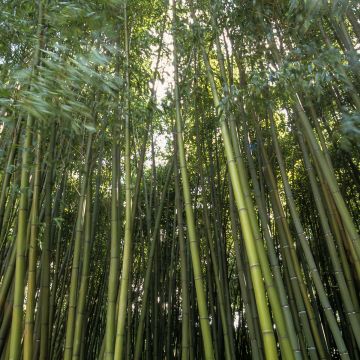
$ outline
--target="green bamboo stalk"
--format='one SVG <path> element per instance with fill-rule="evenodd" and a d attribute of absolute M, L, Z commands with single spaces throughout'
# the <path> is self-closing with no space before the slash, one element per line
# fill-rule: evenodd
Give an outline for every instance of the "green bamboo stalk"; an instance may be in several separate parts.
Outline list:
<path fill-rule="evenodd" d="M 2 234 L 2 229 L 6 223 L 6 221 L 4 222 L 6 203 L 9 185 L 11 180 L 12 171 L 10 169 L 13 164 L 16 153 L 18 143 L 21 130 L 22 120 L 20 116 L 14 129 L 12 141 L 9 151 L 7 162 L 5 168 L 5 172 L 2 180 L 0 200 L 0 224 L 1 232 Z M 3 235 L 0 241 L 0 246 L 2 244 Z"/>
<path fill-rule="evenodd" d="M 181 199 L 181 194 L 180 190 L 178 165 L 176 161 L 174 170 L 175 174 L 175 197 L 177 220 L 178 235 L 180 252 L 180 263 L 181 281 L 182 315 L 181 350 L 181 360 L 188 360 L 190 355 L 190 325 L 189 313 L 190 311 L 188 285 L 189 282 L 187 272 L 188 274 L 187 265 L 186 252 L 186 248 L 184 236 L 184 230 L 183 215 L 182 211 L 183 207 Z"/>
<path fill-rule="evenodd" d="M 345 228 L 348 233 L 356 251 L 353 255 L 356 260 L 360 255 L 360 238 L 344 200 L 342 196 L 333 172 L 329 168 L 328 164 L 316 140 L 306 115 L 301 104 L 299 97 L 297 96 L 295 100 L 295 105 L 299 118 L 299 123 L 304 131 L 304 135 L 309 143 L 314 156 L 317 160 L 328 185 L 337 207 Z"/>
<path fill-rule="evenodd" d="M 288 181 L 284 164 L 275 133 L 274 122 L 272 118 L 272 114 L 270 112 L 270 117 L 273 142 L 284 186 L 284 189 L 288 200 L 288 204 L 296 229 L 307 263 L 308 262 L 310 273 L 317 291 L 328 322 L 337 345 L 341 357 L 345 359 L 350 357 L 349 356 L 347 349 L 336 321 L 336 319 L 325 291 L 314 259 L 308 242 L 305 237 L 303 228 L 298 215 L 290 186 Z"/>
<path fill-rule="evenodd" d="M 33 196 L 31 214 L 31 231 L 29 249 L 28 279 L 27 286 L 28 287 L 25 318 L 24 339 L 24 360 L 31 360 L 33 355 L 33 340 L 35 312 L 36 298 L 35 300 L 36 286 L 36 273 L 37 253 L 39 225 L 39 207 L 40 187 L 41 169 L 40 171 L 42 138 L 40 128 L 37 131 L 37 140 L 35 160 Z"/>
<path fill-rule="evenodd" d="M 191 201 L 190 188 L 186 164 L 182 124 L 180 109 L 180 99 L 178 85 L 178 67 L 176 38 L 177 34 L 176 30 L 177 26 L 176 11 L 176 0 L 173 0 L 172 10 L 173 14 L 173 41 L 174 45 L 173 56 L 174 71 L 175 93 L 176 121 L 177 142 L 179 162 L 181 175 L 184 201 L 186 217 L 186 221 L 188 232 L 194 277 L 200 322 L 205 354 L 205 358 L 208 360 L 214 359 L 214 355 L 208 314 L 205 294 L 203 284 L 199 246 L 196 234 L 194 216 Z"/>
<path fill-rule="evenodd" d="M 326 354 L 316 320 L 313 308 L 309 300 L 305 284 L 302 275 L 301 265 L 297 255 L 291 233 L 288 225 L 280 198 L 275 179 L 268 157 L 266 153 L 258 130 L 258 141 L 260 149 L 267 175 L 266 179 L 271 190 L 271 200 L 275 217 L 278 227 L 282 249 L 286 258 L 286 262 L 293 288 L 295 299 L 298 305 L 298 310 L 304 331 L 309 353 L 312 356 L 316 357 L 316 350 L 318 351 L 321 359 L 326 359 Z M 311 329 L 311 334 L 309 328 L 309 324 Z M 315 341 L 316 349 L 314 345 Z"/>
<path fill-rule="evenodd" d="M 52 189 L 53 160 L 55 143 L 55 123 L 53 122 L 50 128 L 50 141 L 47 159 L 47 164 L 45 186 L 45 200 L 44 204 L 45 210 L 45 228 L 42 246 L 41 261 L 40 297 L 39 311 L 41 315 L 40 326 L 40 353 L 39 358 L 43 360 L 48 357 L 49 349 L 49 318 L 50 272 L 50 258 L 51 236 L 52 225 L 51 221 L 52 205 L 52 199 L 51 195 Z"/>
<path fill-rule="evenodd" d="M 136 334 L 135 342 L 135 346 L 134 359 L 139 360 L 141 357 L 143 342 L 144 341 L 143 336 L 145 320 L 147 314 L 148 300 L 149 296 L 151 275 L 155 251 L 157 245 L 160 228 L 160 223 L 165 201 L 167 188 L 168 188 L 172 172 L 173 172 L 173 165 L 174 161 L 172 158 L 167 165 L 168 170 L 165 182 L 160 199 L 160 202 L 157 211 L 154 225 L 154 229 L 150 237 L 150 248 L 148 258 L 146 264 L 146 269 L 143 286 L 142 306 Z"/>
<path fill-rule="evenodd" d="M 238 170 L 242 187 L 244 190 L 244 195 L 248 210 L 249 216 L 256 242 L 261 268 L 263 269 L 264 279 L 268 292 L 270 302 L 279 335 L 279 340 L 282 347 L 282 352 L 284 357 L 289 358 L 300 356 L 296 339 L 296 335 L 293 326 L 293 321 L 287 309 L 288 309 L 286 300 L 284 294 L 280 297 L 278 292 L 281 287 L 275 287 L 274 281 L 258 226 L 256 216 L 251 198 L 248 179 L 245 170 L 244 172 L 245 167 L 239 149 L 238 139 L 236 135 L 236 130 L 233 121 L 230 116 L 230 121 L 232 140 L 235 151 L 236 161 L 238 165 Z M 276 263 L 273 244 L 271 242 L 267 241 L 269 251 L 272 265 Z M 276 275 L 278 285 L 281 277 L 278 272 Z M 277 267 L 273 267 L 276 274 Z M 289 354 L 293 351 L 294 355 Z M 291 345 L 289 341 L 289 337 L 291 341 Z M 270 236 L 268 236 L 269 241 Z"/>
<path fill-rule="evenodd" d="M 127 2 L 124 2 L 124 23 L 125 45 L 126 62 L 125 65 L 126 90 L 125 99 L 125 194 L 126 207 L 125 222 L 125 234 L 121 280 L 119 300 L 119 306 L 115 346 L 114 360 L 119 360 L 123 358 L 124 354 L 124 342 L 127 305 L 129 282 L 129 276 L 130 266 L 132 259 L 132 243 L 131 222 L 132 218 L 131 191 L 131 176 L 130 153 L 130 131 L 129 108 L 130 94 L 129 71 L 129 44 L 127 22 Z"/>
<path fill-rule="evenodd" d="M 81 186 L 76 223 L 74 243 L 73 257 L 71 271 L 71 278 L 69 295 L 68 306 L 68 311 L 66 325 L 66 332 L 64 354 L 64 360 L 70 360 L 72 356 L 74 340 L 75 323 L 78 287 L 80 259 L 80 255 L 82 239 L 84 218 L 87 199 L 86 198 L 86 193 L 88 182 L 90 167 L 90 161 L 92 149 L 92 142 L 93 136 L 91 132 L 88 137 L 86 148 L 85 162 L 84 173 L 81 182 Z"/>
<path fill-rule="evenodd" d="M 82 264 L 80 284 L 79 291 L 79 295 L 77 300 L 76 313 L 72 359 L 77 359 L 81 358 L 81 345 L 83 342 L 84 330 L 87 323 L 86 314 L 86 301 L 88 290 L 89 277 L 91 232 L 91 179 L 89 179 L 89 183 L 87 187 L 86 203 L 85 208 L 84 239 L 82 259 Z"/>
<path fill-rule="evenodd" d="M 255 171 L 254 161 L 250 153 L 250 148 L 245 131 L 244 139 L 245 147 L 252 181 L 255 195 L 255 199 L 258 207 L 260 221 L 267 246 L 267 250 L 272 271 L 274 275 L 274 279 L 279 295 L 279 299 L 284 316 L 295 358 L 301 357 L 297 336 L 294 325 L 294 320 L 291 314 L 284 284 L 282 278 L 279 261 L 275 252 L 275 248 L 271 233 L 267 223 L 266 211 Z M 246 173 L 244 173 L 245 177 L 243 181 L 245 189 L 247 188 L 247 199 L 251 200 Z M 256 220 L 254 211 L 250 210 L 251 217 L 253 218 L 253 226 L 256 227 Z M 237 162 L 243 162 L 239 152 L 237 156 Z M 235 138 L 236 130 L 233 126 L 233 133 Z M 240 163 L 241 167 L 245 165 Z M 240 148 L 237 145 L 236 148 Z M 260 251 L 265 251 L 261 249 Z"/>
<path fill-rule="evenodd" d="M 338 284 L 344 307 L 357 343 L 359 342 L 360 331 L 359 324 L 359 308 L 358 303 L 353 303 L 353 298 L 351 295 L 345 279 L 344 272 L 341 266 L 337 253 L 334 241 L 328 221 L 326 216 L 326 212 L 323 204 L 321 200 L 320 194 L 306 148 L 300 133 L 299 136 L 299 142 L 303 153 L 305 165 L 308 172 L 315 201 L 319 214 L 330 256 L 336 279 Z"/>
<path fill-rule="evenodd" d="M 26 246 L 27 215 L 29 179 L 30 151 L 32 140 L 33 117 L 28 116 L 26 126 L 24 143 L 22 157 L 21 184 L 21 191 L 19 213 L 18 229 L 16 241 L 16 256 L 15 279 L 14 298 L 12 319 L 11 326 L 11 337 L 9 358 L 12 360 L 16 360 L 20 358 L 21 348 L 21 342 L 23 322 L 24 281 L 26 264 L 25 259 Z"/>
<path fill-rule="evenodd" d="M 234 240 L 234 245 L 236 258 L 236 262 L 238 274 L 238 278 L 240 286 L 241 294 L 245 309 L 245 315 L 247 323 L 249 329 L 249 333 L 251 348 L 252 357 L 255 359 L 263 359 L 259 348 L 259 340 L 256 335 L 255 329 L 255 325 L 253 319 L 252 310 L 249 301 L 247 285 L 246 283 L 244 269 L 244 264 L 241 256 L 241 252 L 238 233 L 239 233 L 237 221 L 236 217 L 237 213 L 233 191 L 231 184 L 231 180 L 229 178 L 229 186 L 230 208 L 231 228 L 232 232 L 232 236 Z"/>
<path fill-rule="evenodd" d="M 215 107 L 220 117 L 220 125 L 227 159 L 228 167 L 234 191 L 235 200 L 238 208 L 240 221 L 242 226 L 243 234 L 252 277 L 260 323 L 263 337 L 265 351 L 267 359 L 276 359 L 277 355 L 276 344 L 271 321 L 269 309 L 266 300 L 265 291 L 259 259 L 255 243 L 254 236 L 249 217 L 237 167 L 232 148 L 231 140 L 224 113 L 220 107 L 220 103 L 208 59 L 204 49 L 202 49 L 208 78 L 210 83 Z"/>
<path fill-rule="evenodd" d="M 111 205 L 111 230 L 110 253 L 110 266 L 109 271 L 106 316 L 106 327 L 103 347 L 104 349 L 104 358 L 107 359 L 112 360 L 114 352 L 115 327 L 116 301 L 116 296 L 118 287 L 119 257 L 119 241 L 118 237 L 119 233 L 118 218 L 118 206 L 117 202 L 119 190 L 117 186 L 118 182 L 118 167 L 116 154 L 117 142 L 116 138 L 114 135 L 112 145 L 112 160 Z M 114 134 L 116 134 L 114 125 Z"/>

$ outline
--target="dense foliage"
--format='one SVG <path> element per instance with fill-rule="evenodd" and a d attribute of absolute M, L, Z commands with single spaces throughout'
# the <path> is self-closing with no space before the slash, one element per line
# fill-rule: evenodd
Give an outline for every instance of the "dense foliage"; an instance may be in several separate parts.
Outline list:
<path fill-rule="evenodd" d="M 0 0 L 0 319 L 0 359 L 208 359 L 360 359 L 360 240 L 359 236 L 360 196 L 360 6 L 356 0 L 171 0 L 32 1 Z"/>

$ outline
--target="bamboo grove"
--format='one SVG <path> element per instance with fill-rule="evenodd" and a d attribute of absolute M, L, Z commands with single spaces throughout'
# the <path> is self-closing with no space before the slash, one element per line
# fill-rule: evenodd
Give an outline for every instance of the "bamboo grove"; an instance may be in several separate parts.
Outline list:
<path fill-rule="evenodd" d="M 355 0 L 156 0 L 38 1 L 0 0 L 0 360 L 67 359 L 220 359 L 360 359 L 360 166 L 360 3 Z"/>

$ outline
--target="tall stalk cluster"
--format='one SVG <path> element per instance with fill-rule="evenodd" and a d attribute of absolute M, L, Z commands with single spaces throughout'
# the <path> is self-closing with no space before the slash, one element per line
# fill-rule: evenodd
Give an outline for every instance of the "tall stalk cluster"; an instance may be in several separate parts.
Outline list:
<path fill-rule="evenodd" d="M 0 359 L 210 359 L 360 359 L 360 240 L 359 235 L 360 193 L 359 143 L 360 95 L 359 81 L 360 9 L 356 1 L 283 1 L 157 0 L 64 2 L 41 0 L 37 2 L 5 1 L 1 17 L 0 96 Z"/>

